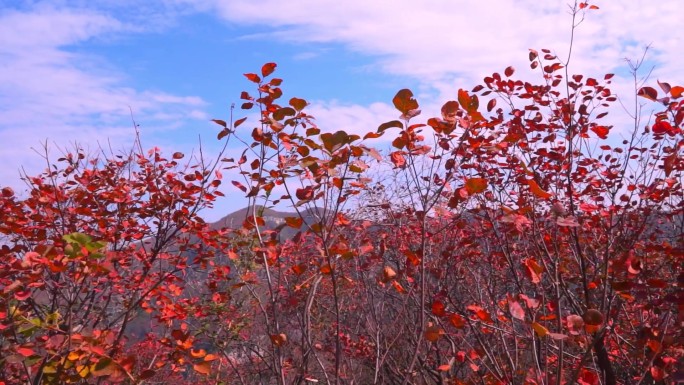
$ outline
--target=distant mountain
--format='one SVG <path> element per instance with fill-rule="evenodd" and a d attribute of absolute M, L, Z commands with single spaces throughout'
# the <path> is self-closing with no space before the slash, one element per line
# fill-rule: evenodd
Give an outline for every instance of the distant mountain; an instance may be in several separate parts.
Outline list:
<path fill-rule="evenodd" d="M 250 207 L 243 208 L 227 215 L 217 221 L 210 224 L 211 229 L 228 228 L 235 229 L 241 227 L 243 223 L 252 213 L 255 208 L 259 213 L 259 210 L 263 210 L 261 213 L 265 223 L 265 227 L 270 230 L 281 229 L 281 236 L 286 239 L 295 235 L 298 230 L 290 227 L 286 227 L 285 218 L 290 217 L 298 217 L 297 212 L 286 212 L 278 211 L 268 208 L 264 208 L 258 205 L 256 208 Z M 305 209 L 300 212 L 305 223 L 312 223 L 316 221 L 316 216 L 315 209 Z"/>

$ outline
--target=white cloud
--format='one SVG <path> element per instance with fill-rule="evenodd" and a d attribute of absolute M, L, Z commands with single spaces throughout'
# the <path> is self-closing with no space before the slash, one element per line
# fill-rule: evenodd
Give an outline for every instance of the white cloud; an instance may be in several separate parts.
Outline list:
<path fill-rule="evenodd" d="M 11 166 L 0 169 L 0 183 L 17 185 L 17 168 L 23 166 L 31 173 L 36 173 L 44 166 L 30 149 L 46 141 L 53 147 L 77 142 L 95 149 L 98 143 L 111 142 L 116 148 L 131 143 L 134 137 L 131 119 L 131 108 L 137 121 L 145 120 L 144 134 L 155 134 L 165 125 L 171 128 L 183 119 L 206 119 L 206 113 L 202 109 L 206 104 L 200 97 L 174 95 L 161 91 L 137 89 L 125 74 L 100 57 L 78 52 L 74 48 L 93 39 L 106 39 L 123 34 L 139 32 L 140 28 L 126 23 L 106 14 L 83 8 L 62 8 L 40 4 L 21 10 L 8 9 L 0 12 L 0 164 Z"/>
<path fill-rule="evenodd" d="M 373 1 L 301 0 L 295 5 L 277 0 L 253 1 L 229 0 L 207 0 L 191 3 L 213 6 L 222 17 L 233 23 L 263 25 L 273 28 L 272 37 L 299 42 L 332 42 L 341 43 L 354 50 L 377 57 L 382 70 L 429 80 L 439 79 L 445 74 L 462 73 L 475 80 L 492 71 L 501 69 L 510 64 L 525 64 L 527 48 L 552 48 L 563 54 L 567 51 L 571 22 L 567 0 L 536 1 L 530 0 L 495 0 L 475 2 L 466 0 L 385 0 Z M 653 43 L 656 50 L 652 58 L 668 66 L 675 65 L 682 56 L 682 41 L 676 32 L 680 27 L 680 16 L 684 11 L 684 5 L 678 0 L 666 0 L 654 3 L 643 0 L 623 2 L 595 0 L 601 9 L 589 11 L 577 32 L 575 46 L 578 72 L 585 69 L 611 70 L 622 64 L 622 58 L 637 56 L 646 45 Z"/>

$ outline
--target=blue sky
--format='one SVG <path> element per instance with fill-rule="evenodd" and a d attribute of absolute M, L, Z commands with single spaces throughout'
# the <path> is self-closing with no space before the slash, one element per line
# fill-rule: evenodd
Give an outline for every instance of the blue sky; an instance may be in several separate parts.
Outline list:
<path fill-rule="evenodd" d="M 140 126 L 144 147 L 160 146 L 165 152 L 190 151 L 198 146 L 198 135 L 208 152 L 218 148 L 211 118 L 228 118 L 230 103 L 239 103 L 239 93 L 251 86 L 240 74 L 258 71 L 263 62 L 278 62 L 277 76 L 284 78 L 285 95 L 303 97 L 312 103 L 310 110 L 323 130 L 346 129 L 364 131 L 396 117 L 390 101 L 397 89 L 411 87 L 420 99 L 426 118 L 437 111 L 444 101 L 454 99 L 458 88 L 471 89 L 483 77 L 512 64 L 521 76 L 536 79 L 527 65 L 528 48 L 548 48 L 562 54 L 567 51 L 571 20 L 567 12 L 569 0 L 421 0 L 296 0 L 168 0 L 0 1 L 0 183 L 20 189 L 19 168 L 23 166 L 32 175 L 45 165 L 32 150 L 47 140 L 54 153 L 75 141 L 91 149 L 108 142 L 117 149 L 131 145 L 132 135 L 129 106 Z M 614 89 L 627 104 L 633 99 L 625 59 L 639 59 L 649 44 L 647 71 L 653 67 L 650 84 L 657 79 L 683 85 L 681 64 L 684 60 L 681 26 L 684 4 L 681 0 L 642 1 L 594 0 L 600 10 L 589 12 L 577 30 L 572 72 L 595 76 L 615 71 Z M 233 193 L 226 207 L 240 206 L 239 194 Z M 614 122 L 626 121 L 617 110 Z"/>

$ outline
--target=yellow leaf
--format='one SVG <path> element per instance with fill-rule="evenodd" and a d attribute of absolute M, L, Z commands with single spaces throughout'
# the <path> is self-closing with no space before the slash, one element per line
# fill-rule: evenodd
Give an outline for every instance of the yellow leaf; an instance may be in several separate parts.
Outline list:
<path fill-rule="evenodd" d="M 532 325 L 533 328 L 536 333 L 541 337 L 543 337 L 550 333 L 549 332 L 547 328 L 536 322 L 533 322 Z"/>
<path fill-rule="evenodd" d="M 76 365 L 76 370 L 80 377 L 82 378 L 86 378 L 90 373 L 90 368 L 86 365 L 78 365 L 77 367 Z"/>

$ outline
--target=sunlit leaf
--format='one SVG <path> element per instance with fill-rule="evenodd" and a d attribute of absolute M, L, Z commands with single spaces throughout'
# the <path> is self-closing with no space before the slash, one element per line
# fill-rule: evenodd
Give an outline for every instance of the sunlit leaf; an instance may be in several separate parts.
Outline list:
<path fill-rule="evenodd" d="M 533 330 L 535 331 L 538 336 L 543 337 L 549 334 L 549 332 L 547 328 L 536 322 L 533 322 L 532 325 Z"/>
<path fill-rule="evenodd" d="M 206 361 L 204 361 L 193 365 L 193 369 L 197 372 L 204 375 L 207 375 L 211 373 L 211 363 Z"/>
<path fill-rule="evenodd" d="M 263 65 L 261 71 L 263 77 L 266 77 L 272 74 L 274 71 L 277 65 L 278 64 L 270 62 Z"/>
<path fill-rule="evenodd" d="M 542 199 L 546 199 L 551 198 L 552 194 L 547 192 L 542 189 L 541 188 L 534 179 L 529 179 L 528 182 L 527 182 L 531 192 L 537 197 Z"/>
<path fill-rule="evenodd" d="M 488 183 L 486 179 L 482 178 L 468 178 L 465 183 L 465 187 L 468 193 L 472 195 L 473 194 L 481 193 L 487 189 Z"/>
<path fill-rule="evenodd" d="M 395 107 L 405 116 L 409 111 L 418 109 L 419 105 L 415 98 L 414 100 L 413 93 L 408 89 L 399 90 L 393 99 L 393 103 Z"/>
<path fill-rule="evenodd" d="M 297 111 L 302 111 L 307 105 L 308 104 L 306 100 L 298 98 L 291 98 L 289 102 L 290 106 L 294 107 Z"/>
<path fill-rule="evenodd" d="M 522 320 L 526 319 L 525 318 L 525 311 L 517 301 L 509 300 L 509 310 L 512 316 L 517 319 Z"/>
<path fill-rule="evenodd" d="M 639 89 L 637 95 L 643 97 L 652 101 L 657 101 L 658 97 L 657 91 L 654 88 L 646 86 Z"/>

